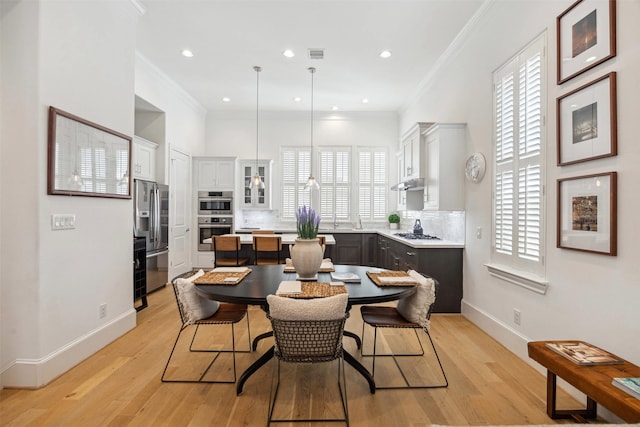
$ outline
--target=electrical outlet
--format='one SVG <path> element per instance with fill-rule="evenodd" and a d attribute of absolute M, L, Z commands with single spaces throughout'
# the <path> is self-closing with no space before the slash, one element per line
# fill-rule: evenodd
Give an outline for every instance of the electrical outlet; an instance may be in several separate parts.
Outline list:
<path fill-rule="evenodd" d="M 101 318 L 105 318 L 107 314 L 107 304 L 101 304 L 99 307 L 99 317 Z"/>
<path fill-rule="evenodd" d="M 517 309 L 514 308 L 513 313 L 514 318 L 514 322 L 516 325 L 520 325 L 521 323 L 521 311 Z"/>

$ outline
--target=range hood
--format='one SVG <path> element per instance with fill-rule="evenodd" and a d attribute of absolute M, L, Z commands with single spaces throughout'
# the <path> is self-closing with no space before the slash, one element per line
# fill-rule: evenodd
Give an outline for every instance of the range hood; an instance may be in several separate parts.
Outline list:
<path fill-rule="evenodd" d="M 409 179 L 401 182 L 389 188 L 394 191 L 407 191 L 422 190 L 424 187 L 424 178 L 412 178 L 414 179 Z"/>

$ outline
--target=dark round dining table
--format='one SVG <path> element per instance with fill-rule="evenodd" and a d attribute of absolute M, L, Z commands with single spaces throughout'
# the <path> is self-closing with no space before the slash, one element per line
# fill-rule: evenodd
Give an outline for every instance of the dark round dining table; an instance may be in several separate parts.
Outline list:
<path fill-rule="evenodd" d="M 195 284 L 199 293 L 205 297 L 223 302 L 253 305 L 259 305 L 266 313 L 269 309 L 266 300 L 268 295 L 275 294 L 281 281 L 287 281 L 296 280 L 296 273 L 284 273 L 284 264 L 275 265 L 247 266 L 253 271 L 236 285 L 223 285 Z M 415 286 L 401 286 L 381 287 L 377 285 L 367 276 L 366 272 L 381 272 L 386 270 L 374 267 L 346 265 L 333 265 L 337 273 L 349 272 L 357 274 L 360 278 L 360 283 L 345 283 L 349 295 L 348 310 L 354 305 L 359 305 L 379 303 L 397 300 L 415 293 Z M 237 394 L 241 394 L 245 381 L 275 355 L 273 346 L 244 371 L 238 380 L 236 388 Z M 371 393 L 375 393 L 375 382 L 370 372 L 356 359 L 348 351 L 344 350 L 344 360 L 355 368 L 368 382 Z M 322 282 L 331 282 L 330 273 L 319 273 L 317 281 Z M 360 337 L 354 333 L 345 330 L 345 335 L 355 339 L 359 349 L 361 345 Z M 266 333 L 255 338 L 252 350 L 256 349 L 258 341 L 272 334 Z"/>

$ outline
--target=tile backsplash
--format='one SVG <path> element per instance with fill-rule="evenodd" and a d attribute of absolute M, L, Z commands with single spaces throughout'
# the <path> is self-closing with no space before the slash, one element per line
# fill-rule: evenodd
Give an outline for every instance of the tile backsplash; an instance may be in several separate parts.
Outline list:
<path fill-rule="evenodd" d="M 448 241 L 459 243 L 465 243 L 465 211 L 403 211 L 399 213 L 401 220 L 398 232 L 411 232 L 416 219 L 420 219 L 424 234 L 434 235 Z M 295 223 L 291 221 L 281 222 L 279 210 L 241 210 L 236 210 L 235 221 L 235 229 L 252 228 L 283 230 L 295 230 Z M 363 222 L 363 228 L 369 230 L 390 230 L 387 221 L 379 223 L 371 223 Z M 339 229 L 349 228 L 349 225 L 340 224 Z M 357 221 L 350 225 L 355 228 Z M 330 224 L 326 224 L 327 228 L 331 228 Z"/>
<path fill-rule="evenodd" d="M 401 217 L 400 228 L 402 232 L 412 232 L 414 224 L 416 219 L 420 219 L 424 234 L 434 235 L 446 241 L 465 243 L 465 211 L 407 211 L 398 213 Z"/>

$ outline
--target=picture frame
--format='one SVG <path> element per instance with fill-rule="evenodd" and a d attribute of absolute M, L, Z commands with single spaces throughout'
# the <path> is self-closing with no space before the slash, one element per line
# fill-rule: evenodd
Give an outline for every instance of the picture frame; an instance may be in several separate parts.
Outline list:
<path fill-rule="evenodd" d="M 611 72 L 584 85 L 558 98 L 556 102 L 557 128 L 557 165 L 562 166 L 617 155 L 617 93 L 616 72 Z"/>
<path fill-rule="evenodd" d="M 562 248 L 612 256 L 617 256 L 617 172 L 608 172 L 562 179 L 557 180 L 557 247 Z"/>
<path fill-rule="evenodd" d="M 561 84 L 598 65 L 616 56 L 616 0 L 605 1 L 599 0 L 578 0 L 557 17 L 557 84 Z"/>
<path fill-rule="evenodd" d="M 132 138 L 116 131 L 107 128 L 51 106 L 49 110 L 48 123 L 48 175 L 47 191 L 49 195 L 84 196 L 131 199 L 131 166 Z"/>

